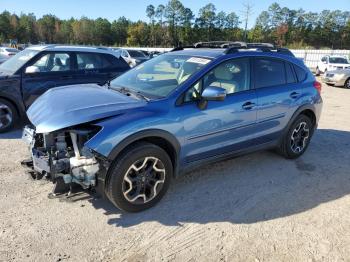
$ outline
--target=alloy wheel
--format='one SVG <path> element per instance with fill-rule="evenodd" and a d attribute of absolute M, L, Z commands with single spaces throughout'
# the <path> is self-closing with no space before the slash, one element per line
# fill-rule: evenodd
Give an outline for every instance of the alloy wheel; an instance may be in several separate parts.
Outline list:
<path fill-rule="evenodd" d="M 0 129 L 4 129 L 11 125 L 13 120 L 13 115 L 12 111 L 9 106 L 6 105 L 2 103 L 0 103 Z"/>
<path fill-rule="evenodd" d="M 161 160 L 155 157 L 145 157 L 134 162 L 129 168 L 125 174 L 122 185 L 122 191 L 124 196 L 127 201 L 133 204 L 144 204 L 150 201 L 156 197 L 161 190 L 164 184 L 166 172 L 165 171 L 165 167 Z"/>
<path fill-rule="evenodd" d="M 310 135 L 310 131 L 308 127 L 306 122 L 300 122 L 297 126 L 293 131 L 291 137 L 291 148 L 294 153 L 298 154 L 302 152 L 305 148 Z"/>

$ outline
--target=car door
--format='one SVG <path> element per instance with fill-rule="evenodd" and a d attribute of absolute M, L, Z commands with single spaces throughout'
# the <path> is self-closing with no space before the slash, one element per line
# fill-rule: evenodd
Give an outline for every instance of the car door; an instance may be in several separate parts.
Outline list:
<path fill-rule="evenodd" d="M 257 143 L 260 144 L 267 143 L 275 140 L 280 137 L 280 133 L 287 124 L 291 116 L 292 107 L 296 106 L 296 102 L 301 96 L 301 91 L 300 87 L 297 83 L 295 73 L 291 64 L 282 60 L 264 57 L 254 59 L 253 67 L 254 77 L 254 84 L 257 96 L 257 128 L 258 134 Z"/>
<path fill-rule="evenodd" d="M 22 72 L 22 88 L 24 104 L 28 108 L 35 100 L 38 97 L 46 91 L 51 88 L 59 86 L 68 85 L 72 83 L 73 75 L 72 67 L 71 58 L 72 54 L 69 52 L 43 52 L 43 54 L 39 56 L 26 67 Z"/>
<path fill-rule="evenodd" d="M 248 58 L 239 58 L 224 62 L 208 73 L 184 94 L 184 103 L 178 109 L 182 118 L 184 129 L 184 134 L 185 144 L 182 150 L 183 157 L 187 163 L 223 155 L 227 153 L 241 150 L 251 146 L 255 136 L 256 112 L 256 107 L 257 99 L 255 90 L 251 88 L 250 75 L 250 62 Z M 220 87 L 226 89 L 227 95 L 223 101 L 209 101 L 206 109 L 202 110 L 198 107 L 199 92 L 210 86 Z"/>

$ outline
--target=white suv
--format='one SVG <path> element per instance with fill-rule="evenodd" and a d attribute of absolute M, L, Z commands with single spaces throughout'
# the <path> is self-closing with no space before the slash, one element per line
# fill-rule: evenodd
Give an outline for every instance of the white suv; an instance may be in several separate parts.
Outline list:
<path fill-rule="evenodd" d="M 350 69 L 350 64 L 348 58 L 345 56 L 328 56 L 330 55 L 322 57 L 320 61 L 318 61 L 316 69 L 316 75 L 321 75 L 319 74 L 324 73 L 331 70 L 336 70 L 341 69 L 339 70 L 346 69 Z"/>

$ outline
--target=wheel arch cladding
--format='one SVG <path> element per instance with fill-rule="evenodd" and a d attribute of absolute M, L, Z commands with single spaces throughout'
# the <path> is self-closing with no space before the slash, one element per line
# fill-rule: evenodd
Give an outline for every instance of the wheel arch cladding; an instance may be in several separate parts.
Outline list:
<path fill-rule="evenodd" d="M 121 154 L 130 147 L 140 142 L 146 142 L 154 144 L 158 146 L 164 150 L 169 156 L 172 162 L 174 171 L 173 173 L 175 177 L 176 176 L 178 168 L 180 148 L 180 144 L 176 138 L 173 135 L 166 131 L 160 130 L 144 130 L 146 131 L 141 131 L 129 136 L 120 142 L 111 152 L 108 156 L 108 159 L 112 162 Z"/>

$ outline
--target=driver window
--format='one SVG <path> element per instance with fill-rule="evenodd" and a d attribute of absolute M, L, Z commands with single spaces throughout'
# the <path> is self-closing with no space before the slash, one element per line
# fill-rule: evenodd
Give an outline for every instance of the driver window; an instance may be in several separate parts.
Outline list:
<path fill-rule="evenodd" d="M 48 53 L 35 62 L 35 63 L 31 65 L 37 69 L 36 73 L 37 72 L 53 72 L 66 71 L 70 70 L 70 58 L 69 54 L 65 53 Z"/>
<path fill-rule="evenodd" d="M 242 58 L 240 59 L 235 59 L 227 61 L 221 64 L 212 70 L 203 77 L 201 82 L 200 81 L 188 90 L 185 95 L 184 102 L 194 101 L 199 99 L 201 94 L 204 89 L 210 86 L 216 87 L 220 87 L 226 89 L 227 95 L 248 90 L 250 89 L 250 67 L 249 58 Z"/>

